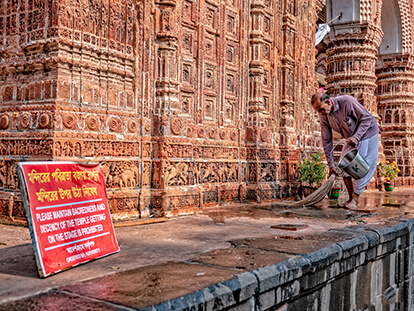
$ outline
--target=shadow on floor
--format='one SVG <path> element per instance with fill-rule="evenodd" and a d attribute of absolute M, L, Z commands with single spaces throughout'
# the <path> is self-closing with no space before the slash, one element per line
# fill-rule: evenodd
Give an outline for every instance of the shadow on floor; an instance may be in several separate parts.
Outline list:
<path fill-rule="evenodd" d="M 24 244 L 2 249 L 0 251 L 0 274 L 7 274 L 17 276 L 30 277 L 35 278 L 39 278 L 33 247 L 33 245 L 29 243 Z"/>

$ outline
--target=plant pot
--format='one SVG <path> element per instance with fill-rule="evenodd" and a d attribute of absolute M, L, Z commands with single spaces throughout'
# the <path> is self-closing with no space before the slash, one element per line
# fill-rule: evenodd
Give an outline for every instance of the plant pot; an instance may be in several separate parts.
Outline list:
<path fill-rule="evenodd" d="M 329 197 L 331 199 L 338 199 L 340 195 L 341 188 L 338 188 L 335 187 L 331 188 L 331 189 Z"/>
<path fill-rule="evenodd" d="M 393 191 L 394 189 L 394 184 L 386 183 L 384 183 L 385 191 Z"/>
<path fill-rule="evenodd" d="M 303 197 L 307 197 L 308 196 L 312 193 L 318 189 L 317 187 L 307 186 L 302 185 L 302 191 Z"/>

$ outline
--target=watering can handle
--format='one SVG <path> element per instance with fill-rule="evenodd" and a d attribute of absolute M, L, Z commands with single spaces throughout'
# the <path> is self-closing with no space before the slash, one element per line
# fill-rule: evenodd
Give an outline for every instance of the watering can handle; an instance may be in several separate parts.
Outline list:
<path fill-rule="evenodd" d="M 333 156 L 335 155 L 333 154 L 335 149 L 338 145 L 347 141 L 346 139 L 342 139 L 340 140 L 333 146 L 332 151 L 332 158 L 334 158 Z M 334 160 L 335 167 L 341 170 L 335 162 Z"/>
<path fill-rule="evenodd" d="M 332 154 L 333 156 L 334 149 L 340 144 L 347 141 L 346 139 L 342 139 L 338 141 L 334 146 L 332 150 Z"/>

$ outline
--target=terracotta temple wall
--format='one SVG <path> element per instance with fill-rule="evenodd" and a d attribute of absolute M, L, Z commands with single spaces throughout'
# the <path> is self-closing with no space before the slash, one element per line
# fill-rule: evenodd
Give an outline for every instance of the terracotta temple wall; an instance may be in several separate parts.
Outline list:
<path fill-rule="evenodd" d="M 280 0 L 159 0 L 153 1 L 111 0 L 0 0 L 0 200 L 0 214 L 23 220 L 24 214 L 14 164 L 23 160 L 68 160 L 101 163 L 105 174 L 111 211 L 115 220 L 194 213 L 204 206 L 225 202 L 264 201 L 295 194 L 297 187 L 294 167 L 301 150 L 320 147 L 319 128 L 309 103 L 309 98 L 316 88 L 314 35 L 316 28 L 316 1 Z"/>

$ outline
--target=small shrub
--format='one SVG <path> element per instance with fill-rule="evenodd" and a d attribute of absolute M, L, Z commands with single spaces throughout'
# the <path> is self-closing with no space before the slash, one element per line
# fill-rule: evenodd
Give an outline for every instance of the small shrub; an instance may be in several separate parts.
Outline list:
<path fill-rule="evenodd" d="M 398 172 L 400 172 L 400 171 L 396 166 L 395 167 L 396 163 L 394 160 L 391 164 L 389 161 L 384 161 L 386 162 L 381 162 L 378 168 L 379 170 L 379 175 L 385 178 L 387 182 L 391 182 L 396 178 L 398 177 Z"/>
<path fill-rule="evenodd" d="M 302 163 L 298 164 L 297 168 L 299 176 L 301 182 L 307 183 L 311 186 L 316 183 L 319 188 L 326 176 L 326 166 L 323 162 L 324 158 L 321 153 L 313 153 L 308 159 L 304 159 Z"/>

